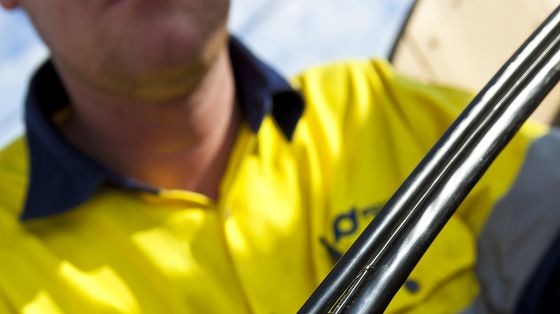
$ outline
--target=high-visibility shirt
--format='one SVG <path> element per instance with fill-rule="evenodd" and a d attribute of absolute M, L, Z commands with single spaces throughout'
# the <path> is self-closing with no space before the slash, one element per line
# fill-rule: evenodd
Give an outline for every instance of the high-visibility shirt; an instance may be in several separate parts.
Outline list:
<path fill-rule="evenodd" d="M 255 58 L 235 40 L 230 47 L 240 105 L 244 106 L 245 122 L 240 127 L 216 201 L 193 191 L 162 189 L 122 177 L 72 147 L 56 132 L 56 118 L 69 102 L 52 65 L 47 64 L 33 77 L 26 106 L 27 134 L 0 151 L 0 312 L 59 313 L 294 313 L 369 222 L 471 98 L 470 94 L 451 88 L 422 84 L 397 74 L 387 62 L 377 60 L 349 61 L 310 69 L 292 81 L 293 90 L 276 73 Z M 531 140 L 547 130 L 536 127 L 523 129 L 477 185 L 423 257 L 389 307 L 389 313 L 454 313 L 468 306 L 479 290 L 473 269 L 476 257 L 476 239 L 490 210 L 512 185 Z"/>

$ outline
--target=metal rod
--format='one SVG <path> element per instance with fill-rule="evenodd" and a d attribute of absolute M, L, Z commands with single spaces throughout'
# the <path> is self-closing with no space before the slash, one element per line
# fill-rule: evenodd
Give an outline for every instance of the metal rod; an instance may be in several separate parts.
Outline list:
<path fill-rule="evenodd" d="M 339 313 L 352 309 L 352 313 L 364 313 L 381 312 L 387 305 L 437 234 L 467 194 L 497 155 L 557 81 L 560 77 L 559 60 L 560 15 L 558 7 L 480 92 L 398 190 L 302 307 L 298 313 Z"/>

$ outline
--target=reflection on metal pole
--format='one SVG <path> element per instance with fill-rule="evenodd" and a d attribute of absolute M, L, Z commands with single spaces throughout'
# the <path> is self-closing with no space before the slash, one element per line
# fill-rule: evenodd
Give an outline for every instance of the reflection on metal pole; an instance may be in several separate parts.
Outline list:
<path fill-rule="evenodd" d="M 557 8 L 500 70 L 474 99 L 402 185 L 377 216 L 333 269 L 301 309 L 299 313 L 382 313 L 433 240 L 474 185 L 536 107 L 560 78 L 560 8 Z"/>

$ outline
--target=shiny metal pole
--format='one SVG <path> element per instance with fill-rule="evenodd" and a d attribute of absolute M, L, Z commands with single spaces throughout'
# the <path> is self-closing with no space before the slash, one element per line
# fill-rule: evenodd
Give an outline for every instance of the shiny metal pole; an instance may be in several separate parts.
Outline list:
<path fill-rule="evenodd" d="M 456 209 L 488 167 L 550 90 L 560 78 L 560 8 L 557 8 L 500 70 L 475 98 L 407 179 L 303 306 L 298 313 L 381 313 L 404 282 L 425 251 Z"/>

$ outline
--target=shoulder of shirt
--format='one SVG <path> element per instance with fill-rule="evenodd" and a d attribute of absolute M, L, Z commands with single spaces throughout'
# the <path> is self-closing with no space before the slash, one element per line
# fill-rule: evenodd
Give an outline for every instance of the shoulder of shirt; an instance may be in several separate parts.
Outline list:
<path fill-rule="evenodd" d="M 334 62 L 308 68 L 297 75 L 291 81 L 292 85 L 302 93 L 307 103 L 313 106 L 318 101 L 325 100 L 332 109 L 346 111 L 348 107 L 360 102 L 371 102 L 376 106 L 389 105 L 396 105 L 401 107 L 405 110 L 409 110 L 413 102 L 422 102 L 425 106 L 420 110 L 428 115 L 436 114 L 440 110 L 448 111 L 448 117 L 455 117 L 461 112 L 474 96 L 476 92 L 458 86 L 454 86 L 425 81 L 402 74 L 390 64 L 387 60 L 378 58 L 370 59 L 353 59 Z M 549 130 L 547 126 L 533 121 L 528 121 L 520 131 L 530 138 L 540 137 Z"/>
<path fill-rule="evenodd" d="M 341 100 L 346 101 L 349 96 L 386 96 L 392 101 L 397 102 L 408 95 L 430 94 L 436 97 L 445 97 L 453 103 L 458 102 L 464 105 L 465 99 L 471 100 L 474 92 L 453 86 L 449 86 L 422 81 L 402 74 L 391 65 L 387 60 L 374 58 L 372 59 L 353 59 L 335 62 L 318 66 L 312 66 L 294 77 L 292 81 L 293 86 L 307 96 L 320 92 L 332 101 Z"/>
<path fill-rule="evenodd" d="M 422 128 L 421 123 L 412 123 L 422 116 L 429 126 L 433 120 L 438 124 L 430 126 L 439 133 L 447 127 L 452 120 L 472 97 L 473 93 L 461 89 L 426 83 L 413 79 L 399 73 L 388 61 L 381 59 L 364 59 L 362 60 L 348 60 L 310 68 L 295 77 L 292 81 L 294 87 L 301 92 L 306 102 L 306 108 L 303 118 L 305 124 L 310 121 L 317 121 L 312 124 L 326 130 L 338 129 L 342 131 L 357 127 L 360 123 L 373 123 L 382 122 L 390 128 L 397 126 L 393 123 L 399 121 L 415 128 Z M 429 135 L 432 140 L 434 135 Z"/>

